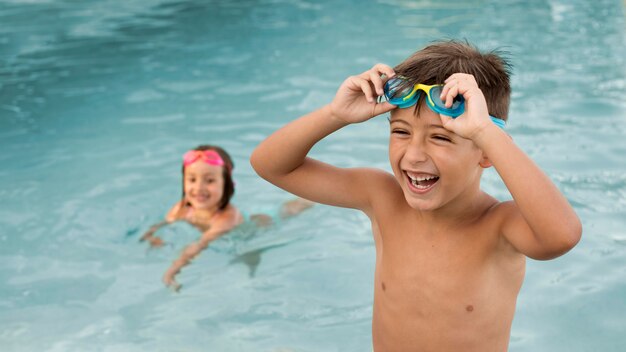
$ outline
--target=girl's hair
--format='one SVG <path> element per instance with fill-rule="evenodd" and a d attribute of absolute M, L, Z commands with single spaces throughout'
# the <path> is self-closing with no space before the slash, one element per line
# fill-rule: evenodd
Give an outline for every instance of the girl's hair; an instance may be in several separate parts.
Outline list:
<path fill-rule="evenodd" d="M 223 195 L 219 204 L 219 209 L 222 210 L 227 207 L 234 193 L 234 183 L 232 177 L 232 171 L 234 167 L 234 164 L 229 154 L 225 150 L 220 147 L 211 145 L 200 145 L 192 150 L 201 151 L 212 150 L 218 153 L 224 162 L 225 164 L 223 168 L 222 174 L 224 182 Z M 185 191 L 184 187 L 185 175 L 185 167 L 183 164 L 182 169 L 182 201 L 185 200 Z M 184 206 L 188 205 L 185 201 L 184 205 Z"/>

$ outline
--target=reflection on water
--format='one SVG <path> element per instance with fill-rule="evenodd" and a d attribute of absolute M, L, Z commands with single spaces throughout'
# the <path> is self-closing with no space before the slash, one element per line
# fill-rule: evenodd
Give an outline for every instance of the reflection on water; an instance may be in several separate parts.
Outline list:
<path fill-rule="evenodd" d="M 249 277 L 252 278 L 255 276 L 258 267 L 261 261 L 261 254 L 274 248 L 285 246 L 287 244 L 277 244 L 274 245 L 258 249 L 248 251 L 244 253 L 236 255 L 234 258 L 229 261 L 229 264 L 236 264 L 240 263 L 246 265 L 249 270 Z"/>

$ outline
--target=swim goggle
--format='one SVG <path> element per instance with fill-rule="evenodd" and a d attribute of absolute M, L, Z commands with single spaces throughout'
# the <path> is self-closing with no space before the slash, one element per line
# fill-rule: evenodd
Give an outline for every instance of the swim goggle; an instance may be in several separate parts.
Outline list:
<path fill-rule="evenodd" d="M 455 118 L 461 115 L 464 111 L 464 99 L 462 95 L 457 95 L 454 99 L 451 107 L 446 107 L 445 102 L 441 100 L 440 96 L 444 85 L 434 85 L 416 84 L 412 87 L 407 84 L 408 80 L 404 77 L 398 76 L 390 79 L 384 84 L 384 93 L 385 97 L 390 104 L 395 105 L 399 108 L 407 108 L 416 104 L 420 95 L 420 90 L 426 93 L 426 100 L 427 105 L 433 112 L 448 116 Z M 505 128 L 505 121 L 490 115 L 492 121 L 501 128 Z"/>
<path fill-rule="evenodd" d="M 183 164 L 185 167 L 190 165 L 200 160 L 210 165 L 221 166 L 225 166 L 226 164 L 219 154 L 214 150 L 190 150 L 184 154 L 183 159 Z"/>

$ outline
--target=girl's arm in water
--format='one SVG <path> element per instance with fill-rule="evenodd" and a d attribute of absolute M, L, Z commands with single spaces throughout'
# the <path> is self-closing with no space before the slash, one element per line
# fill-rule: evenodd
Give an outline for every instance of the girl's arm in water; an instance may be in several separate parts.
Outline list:
<path fill-rule="evenodd" d="M 199 240 L 188 245 L 182 252 L 179 258 L 174 261 L 170 267 L 165 273 L 163 277 L 163 281 L 167 287 L 171 287 L 177 290 L 182 286 L 176 282 L 175 277 L 183 267 L 189 264 L 193 258 L 195 258 L 202 251 L 208 247 L 209 243 L 218 238 L 230 230 L 231 229 L 223 229 L 219 231 L 208 230 L 204 232 Z"/>
<path fill-rule="evenodd" d="M 140 242 L 148 241 L 152 247 L 161 247 L 164 243 L 162 239 L 153 235 L 157 230 L 178 220 L 178 215 L 182 202 L 177 202 L 170 210 L 166 216 L 165 220 L 155 224 L 140 238 Z"/>
<path fill-rule="evenodd" d="M 162 227 L 166 226 L 166 225 L 170 224 L 170 222 L 166 220 L 165 220 L 153 225 L 140 239 L 140 242 L 147 241 L 150 243 L 150 246 L 155 247 L 159 247 L 163 245 L 164 244 L 163 240 L 159 237 L 154 236 L 154 233 Z"/>
<path fill-rule="evenodd" d="M 170 286 L 176 290 L 182 286 L 176 282 L 175 277 L 183 267 L 187 265 L 201 252 L 208 247 L 209 243 L 228 232 L 243 222 L 243 218 L 237 209 L 230 205 L 226 210 L 212 221 L 210 228 L 202 234 L 199 240 L 188 245 L 182 252 L 179 258 L 174 261 L 170 267 L 165 273 L 163 277 L 163 281 L 166 286 Z"/>

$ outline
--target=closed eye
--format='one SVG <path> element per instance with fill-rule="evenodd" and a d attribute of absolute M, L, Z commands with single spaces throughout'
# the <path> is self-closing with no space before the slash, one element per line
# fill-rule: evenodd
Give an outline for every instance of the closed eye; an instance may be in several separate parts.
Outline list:
<path fill-rule="evenodd" d="M 434 139 L 448 142 L 452 142 L 452 141 L 449 137 L 441 135 L 437 135 L 433 136 Z"/>
<path fill-rule="evenodd" d="M 399 129 L 392 129 L 391 133 L 394 134 L 404 135 L 408 135 L 409 133 L 407 131 Z"/>

